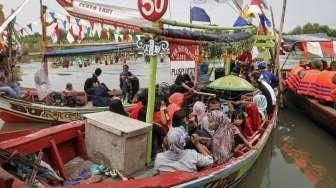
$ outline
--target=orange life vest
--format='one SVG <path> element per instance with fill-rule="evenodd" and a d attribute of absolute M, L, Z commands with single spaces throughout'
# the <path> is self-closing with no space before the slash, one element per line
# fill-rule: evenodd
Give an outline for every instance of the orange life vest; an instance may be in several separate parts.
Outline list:
<path fill-rule="evenodd" d="M 300 81 L 301 79 L 299 75 L 301 71 L 305 71 L 305 69 L 303 67 L 299 66 L 294 68 L 289 72 L 289 73 L 288 77 L 285 82 L 288 88 L 293 91 L 296 92 L 299 86 Z"/>
<path fill-rule="evenodd" d="M 316 81 L 316 86 L 314 98 L 325 101 L 334 101 L 334 99 L 332 97 L 332 92 L 335 88 L 336 90 L 336 80 L 334 83 L 333 81 L 336 77 L 336 71 L 330 71 L 326 70 L 321 72 L 320 73 Z"/>
<path fill-rule="evenodd" d="M 316 95 L 314 94 L 318 91 L 316 91 L 318 88 L 316 82 L 317 79 L 321 72 L 322 71 L 316 70 L 306 70 L 303 77 L 300 81 L 299 86 L 297 90 L 297 93 L 303 95 L 312 96 L 310 97 L 315 97 Z"/>

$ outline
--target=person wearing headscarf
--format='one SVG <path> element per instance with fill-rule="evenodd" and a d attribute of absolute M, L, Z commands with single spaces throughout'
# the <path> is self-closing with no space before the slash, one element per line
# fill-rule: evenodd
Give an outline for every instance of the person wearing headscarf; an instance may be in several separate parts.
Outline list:
<path fill-rule="evenodd" d="M 265 96 L 260 94 L 258 94 L 253 97 L 253 101 L 257 106 L 259 112 L 261 116 L 262 120 L 265 120 L 266 116 L 266 112 L 267 106 L 268 105 L 267 100 Z"/>
<path fill-rule="evenodd" d="M 169 100 L 169 104 L 167 108 L 168 114 L 169 117 L 173 117 L 174 113 L 179 110 L 180 110 L 183 104 L 184 100 L 184 95 L 181 93 L 175 93 L 171 95 L 168 100 Z"/>
<path fill-rule="evenodd" d="M 194 142 L 197 146 L 196 148 L 200 149 L 200 154 L 196 150 L 190 149 L 184 149 L 185 145 L 186 145 L 185 140 L 185 134 L 181 129 L 177 128 L 171 128 L 167 134 L 167 138 L 168 150 L 164 152 L 157 154 L 154 164 L 154 167 L 157 171 L 162 172 L 187 171 L 185 172 L 196 172 L 198 168 L 209 166 L 213 164 L 213 158 L 203 150 L 200 146 L 198 142 Z"/>
<path fill-rule="evenodd" d="M 203 102 L 198 101 L 194 104 L 193 109 L 193 114 L 195 114 L 197 118 L 197 121 L 198 125 L 201 129 L 206 131 L 209 132 L 208 124 L 209 124 L 207 115 L 207 111 L 206 106 Z"/>
<path fill-rule="evenodd" d="M 222 164 L 226 162 L 231 158 L 234 145 L 234 132 L 231 126 L 230 127 L 230 122 L 229 120 L 223 112 L 216 110 L 214 111 L 213 111 L 208 114 L 209 124 L 209 129 L 213 131 L 212 136 L 210 143 L 210 149 L 215 162 L 218 164 Z"/>
<path fill-rule="evenodd" d="M 262 123 L 262 117 L 257 106 L 255 102 L 248 102 L 245 107 L 245 111 L 247 115 L 246 119 L 246 123 L 249 124 L 253 131 L 254 132 L 256 132 L 260 127 Z M 249 135 L 247 136 L 251 136 L 253 135 Z"/>

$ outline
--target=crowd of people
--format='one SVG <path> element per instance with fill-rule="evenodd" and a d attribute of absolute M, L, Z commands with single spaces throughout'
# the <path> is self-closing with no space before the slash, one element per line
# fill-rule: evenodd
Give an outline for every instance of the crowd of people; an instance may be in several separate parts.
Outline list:
<path fill-rule="evenodd" d="M 158 92 L 156 93 L 153 118 L 153 143 L 153 149 L 152 156 L 155 160 L 154 167 L 160 172 L 166 172 L 178 170 L 192 172 L 204 167 L 223 164 L 230 160 L 233 156 L 240 153 L 242 148 L 253 149 L 253 143 L 258 136 L 264 131 L 267 120 L 270 118 L 276 104 L 276 95 L 273 88 L 277 86 L 277 79 L 271 71 L 265 70 L 266 62 L 256 62 L 256 69 L 249 73 L 247 78 L 257 89 L 255 92 L 243 94 L 239 100 L 229 101 L 227 108 L 224 108 L 221 99 L 215 97 L 211 98 L 207 101 L 198 101 L 191 103 L 189 97 L 196 93 L 195 85 L 188 75 L 179 75 L 172 86 L 170 86 L 170 92 L 165 94 Z M 133 99 L 134 104 L 130 109 L 125 110 L 121 102 L 122 98 L 112 97 L 109 104 L 111 111 L 132 118 L 145 122 L 148 102 L 148 89 L 140 89 Z M 127 80 L 132 74 L 125 65 L 123 72 L 120 76 L 120 87 L 123 92 L 127 91 Z M 99 84 L 93 87 L 101 87 L 108 95 L 109 89 Z M 100 75 L 94 74 L 93 78 Z M 97 100 L 93 96 L 92 101 Z"/>

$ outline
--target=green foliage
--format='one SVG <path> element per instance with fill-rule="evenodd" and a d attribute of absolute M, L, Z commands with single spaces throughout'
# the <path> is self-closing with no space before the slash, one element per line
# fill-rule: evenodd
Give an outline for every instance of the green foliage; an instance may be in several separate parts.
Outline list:
<path fill-rule="evenodd" d="M 308 23 L 302 26 L 298 26 L 296 27 L 291 31 L 287 33 L 289 34 L 306 34 L 321 33 L 325 33 L 329 36 L 332 37 L 336 37 L 336 29 L 333 29 L 326 25 L 320 25 L 317 23 Z"/>

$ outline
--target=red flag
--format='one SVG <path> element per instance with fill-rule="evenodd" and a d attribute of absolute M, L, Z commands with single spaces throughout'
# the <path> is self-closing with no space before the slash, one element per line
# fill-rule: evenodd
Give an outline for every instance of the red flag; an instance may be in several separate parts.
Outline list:
<path fill-rule="evenodd" d="M 71 17 L 70 16 L 66 16 L 67 18 L 68 23 L 70 23 L 71 19 Z"/>

